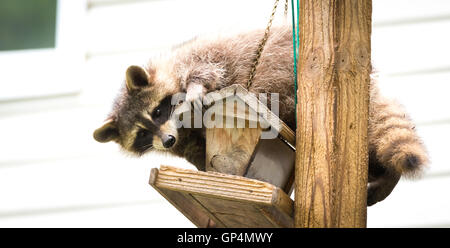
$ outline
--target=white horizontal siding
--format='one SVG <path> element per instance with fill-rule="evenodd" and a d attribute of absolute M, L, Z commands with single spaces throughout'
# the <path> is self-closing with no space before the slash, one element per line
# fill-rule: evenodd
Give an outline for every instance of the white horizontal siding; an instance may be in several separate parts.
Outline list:
<path fill-rule="evenodd" d="M 116 146 L 104 145 L 108 153 L 102 152 L 103 148 L 94 146 L 90 149 L 92 154 L 75 157 L 72 153 L 63 158 L 56 152 L 47 159 L 37 159 L 30 156 L 34 154 L 23 156 L 17 162 L 0 163 L 0 227 L 128 227 L 172 227 L 181 226 L 190 227 L 194 226 L 184 216 L 177 214 L 177 210 L 169 205 L 156 191 L 152 190 L 148 183 L 151 168 L 166 164 L 193 169 L 184 160 L 163 156 L 150 155 L 139 159 L 130 158 L 118 152 Z M 92 139 L 85 139 L 81 142 L 75 140 L 72 145 L 67 140 L 61 143 L 54 134 L 47 143 L 57 142 L 45 148 L 49 150 L 55 149 L 59 145 L 70 151 L 88 150 Z M 41 144 L 29 144 L 28 150 Z M 83 132 L 88 133 L 92 130 L 84 128 Z M 41 132 L 52 133 L 45 129 Z"/>
<path fill-rule="evenodd" d="M 118 147 L 114 143 L 102 144 L 95 141 L 92 136 L 94 130 L 102 124 L 104 116 L 107 112 L 102 108 L 96 108 L 78 107 L 80 108 L 60 109 L 49 111 L 37 112 L 32 114 L 16 115 L 2 119 L 0 123 L 0 136 L 2 140 L 0 147 L 2 154 L 0 158 L 0 168 L 12 164 L 25 164 L 32 163 L 36 161 L 44 161 L 59 160 L 89 157 L 93 159 L 100 157 L 107 159 L 112 156 L 125 158 L 126 154 L 121 154 Z M 64 163 L 70 163 L 70 160 Z"/>
<path fill-rule="evenodd" d="M 227 1 L 213 0 L 157 0 L 90 0 L 85 20 L 79 22 L 85 25 L 83 45 L 87 61 L 82 68 L 72 68 L 77 74 L 78 85 L 82 90 L 80 94 L 53 99 L 35 101 L 0 103 L 0 194 L 0 227 L 21 227 L 192 227 L 191 223 L 148 185 L 149 169 L 164 164 L 188 168 L 194 168 L 183 160 L 165 156 L 149 155 L 140 159 L 133 159 L 121 153 L 115 144 L 98 144 L 92 138 L 92 132 L 103 120 L 118 89 L 122 85 L 125 69 L 132 64 L 144 64 L 153 54 L 200 34 L 214 32 L 226 32 L 259 27 L 264 28 L 270 14 L 273 0 Z M 429 151 L 433 163 L 424 178 L 418 181 L 402 180 L 389 198 L 368 209 L 368 227 L 381 227 L 450 226 L 450 199 L 441 195 L 442 190 L 450 187 L 450 165 L 447 158 L 446 144 L 450 138 L 450 117 L 446 107 L 450 105 L 447 95 L 450 75 L 448 59 L 449 29 L 450 2 L 443 0 L 395 0 L 373 0 L 373 36 L 372 53 L 373 61 L 380 74 L 380 87 L 383 95 L 395 98 L 404 105 L 418 125 L 417 129 Z M 276 22 L 283 21 L 281 4 Z"/>
<path fill-rule="evenodd" d="M 450 227 L 450 202 L 448 198 L 447 190 L 449 186 L 449 177 L 439 177 L 441 178 L 426 179 L 415 181 L 401 180 L 392 193 L 386 200 L 368 208 L 368 227 Z"/>
<path fill-rule="evenodd" d="M 104 111 L 103 116 L 99 116 L 99 118 L 103 118 L 108 110 L 111 104 L 118 91 L 123 85 L 126 70 L 129 65 L 143 65 L 148 61 L 149 57 L 155 52 L 149 51 L 145 52 L 141 52 L 121 53 L 113 55 L 93 56 L 86 61 L 86 71 L 84 83 L 84 90 L 81 97 L 81 101 L 84 103 L 93 104 L 98 104 L 109 107 Z"/>
<path fill-rule="evenodd" d="M 440 174 L 450 176 L 450 167 L 450 162 L 447 156 L 448 148 L 447 144 L 450 137 L 450 123 L 445 124 L 416 126 L 416 128 L 420 137 L 422 138 L 425 145 L 428 151 L 430 157 L 431 163 L 429 167 L 426 171 L 426 176 L 435 176 Z M 450 184 L 450 177 L 449 176 L 448 180 Z"/>
<path fill-rule="evenodd" d="M 448 18 L 450 15 L 450 6 L 448 0 L 397 0 L 393 1 L 389 0 L 375 0 L 373 3 L 373 22 L 375 27 L 388 26 L 394 26 L 399 24 L 403 24 L 423 22 L 427 20 L 438 20 Z"/>
<path fill-rule="evenodd" d="M 160 225 L 167 226 L 161 216 L 173 216 L 174 212 L 168 205 L 162 197 L 147 184 L 151 168 L 159 165 L 165 160 L 152 158 L 155 163 L 151 163 L 147 160 L 128 159 L 115 153 L 108 156 L 53 161 L 41 163 L 37 162 L 5 168 L 0 167 L 0 193 L 2 200 L 0 207 L 0 226 L 19 225 L 24 220 L 32 220 L 36 225 L 57 226 L 75 224 L 91 226 L 107 226 L 111 224 L 115 226 L 120 226 L 121 220 L 128 218 L 128 222 L 138 226 L 156 227 Z M 57 222 L 36 222 L 35 217 L 42 219 L 49 217 Z M 137 212 L 132 209 L 137 209 L 148 210 Z M 91 221 L 92 216 L 100 214 Z M 107 217 L 112 219 L 103 222 Z M 70 221 L 64 225 L 64 220 Z M 118 216 L 110 215 L 120 213 Z M 16 218 L 19 222 L 14 224 Z M 61 218 L 58 223 L 57 218 Z M 75 220 L 74 216 L 78 216 Z"/>
<path fill-rule="evenodd" d="M 445 30 L 450 30 L 450 19 L 442 22 L 422 23 L 398 26 L 391 26 L 373 29 L 372 42 L 372 57 L 375 68 L 384 74 L 400 74 L 427 71 L 431 71 L 442 68 L 450 69 L 450 63 L 448 59 L 450 55 L 450 49 L 447 48 L 450 43 L 450 33 Z"/>
<path fill-rule="evenodd" d="M 12 216 L 11 218 L 1 218 L 0 227 L 49 227 L 53 228 L 57 227 L 80 228 L 154 228 L 158 227 L 161 228 L 191 228 L 196 227 L 191 223 L 165 200 L 158 203 L 146 202 L 142 202 L 118 204 L 105 204 L 101 206 L 94 205 L 82 206 L 70 206 L 69 208 L 59 207 L 48 209 L 42 211 L 38 210 L 34 213 L 33 212 L 25 214 Z"/>
<path fill-rule="evenodd" d="M 420 74 L 414 75 L 393 77 L 385 76 L 379 76 L 378 83 L 383 96 L 394 99 L 403 105 L 408 112 L 415 121 L 420 124 L 431 124 L 435 121 L 440 121 L 445 120 L 450 121 L 450 111 L 446 111 L 445 107 L 450 106 L 450 99 L 447 94 L 450 90 L 450 72 L 430 74 Z"/>
<path fill-rule="evenodd" d="M 171 1 L 138 1 L 127 4 L 116 4 L 93 8 L 89 11 L 87 32 L 88 38 L 88 54 L 92 55 L 125 51 L 143 51 L 147 49 L 164 48 L 183 42 L 203 33 L 236 31 L 236 29 L 265 28 L 274 1 L 249 0 L 245 1 L 233 0 L 226 1 L 196 0 L 173 0 Z M 276 22 L 282 22 L 283 6 L 279 10 Z"/>
<path fill-rule="evenodd" d="M 4 118 L 0 123 L 0 133 L 2 140 L 0 147 L 2 154 L 0 161 L 4 163 L 12 162 L 16 160 L 37 159 L 36 160 L 54 157 L 77 157 L 86 155 L 91 151 L 100 151 L 105 148 L 95 146 L 97 145 L 92 139 L 92 132 L 95 126 L 92 123 L 96 113 L 85 108 L 69 109 L 65 109 L 12 116 L 8 118 Z"/>

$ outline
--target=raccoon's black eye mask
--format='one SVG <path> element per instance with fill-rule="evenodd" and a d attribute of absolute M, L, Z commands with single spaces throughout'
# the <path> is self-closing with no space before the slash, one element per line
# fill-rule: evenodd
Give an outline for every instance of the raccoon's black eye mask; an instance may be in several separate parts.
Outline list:
<path fill-rule="evenodd" d="M 159 126 L 165 123 L 170 117 L 172 113 L 173 107 L 171 104 L 171 96 L 166 96 L 161 102 L 153 111 L 151 114 L 152 119 L 155 125 Z"/>
<path fill-rule="evenodd" d="M 169 96 L 164 98 L 161 102 L 150 114 L 152 120 L 149 120 L 142 116 L 136 116 L 142 124 L 144 124 L 145 128 L 141 128 L 137 131 L 135 139 L 133 144 L 133 148 L 137 153 L 142 154 L 149 150 L 149 149 L 153 148 L 153 137 L 157 131 L 159 126 L 163 125 L 167 121 L 169 120 L 171 113 L 172 108 L 171 103 L 171 96 Z"/>
<path fill-rule="evenodd" d="M 150 133 L 151 132 L 146 129 L 140 129 L 137 134 L 137 138 L 144 138 L 150 134 Z"/>
<path fill-rule="evenodd" d="M 161 110 L 162 109 L 158 108 L 156 109 L 155 109 L 152 115 L 153 120 L 154 119 L 157 118 L 161 116 Z"/>
<path fill-rule="evenodd" d="M 134 150 L 140 154 L 142 154 L 146 152 L 148 150 L 152 148 L 153 148 L 153 136 L 152 132 L 146 129 L 141 129 L 137 132 L 136 137 L 133 146 Z"/>

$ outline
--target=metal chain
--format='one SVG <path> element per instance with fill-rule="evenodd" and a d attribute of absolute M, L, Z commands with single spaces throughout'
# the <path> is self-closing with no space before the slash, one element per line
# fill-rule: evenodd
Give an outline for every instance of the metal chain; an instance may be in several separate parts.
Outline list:
<path fill-rule="evenodd" d="M 285 2 L 284 17 L 287 18 L 288 12 L 288 10 L 289 0 L 286 0 Z"/>
<path fill-rule="evenodd" d="M 258 47 L 257 53 L 251 70 L 249 79 L 247 83 L 247 89 L 250 88 L 251 84 L 253 83 L 253 79 L 255 75 L 257 66 L 258 66 L 261 55 L 265 45 L 268 39 L 270 30 L 276 11 L 279 1 L 280 0 L 275 0 L 274 6 L 267 26 L 263 37 Z M 286 9 L 286 4 L 285 7 Z"/>

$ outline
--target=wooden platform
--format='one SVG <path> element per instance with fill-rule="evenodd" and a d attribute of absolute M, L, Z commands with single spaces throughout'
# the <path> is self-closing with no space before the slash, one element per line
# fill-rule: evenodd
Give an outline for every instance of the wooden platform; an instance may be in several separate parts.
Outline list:
<path fill-rule="evenodd" d="M 293 201 L 279 188 L 267 183 L 243 177 L 229 175 L 213 172 L 203 172 L 177 168 L 166 166 L 161 166 L 160 169 L 154 168 L 151 172 L 149 183 L 163 196 L 192 222 L 198 227 L 293 227 Z"/>

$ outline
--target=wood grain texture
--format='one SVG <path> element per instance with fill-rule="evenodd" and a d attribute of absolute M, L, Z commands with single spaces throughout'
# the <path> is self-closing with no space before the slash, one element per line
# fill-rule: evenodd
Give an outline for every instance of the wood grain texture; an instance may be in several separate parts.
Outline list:
<path fill-rule="evenodd" d="M 204 214 L 190 195 L 185 193 L 180 192 L 172 191 L 162 188 L 154 187 L 160 194 L 174 206 L 193 223 L 198 227 L 211 227 L 211 220 L 209 216 Z M 158 169 L 152 168 L 149 183 L 150 185 L 154 186 L 156 182 L 156 178 L 158 177 Z M 222 224 L 216 220 L 217 223 Z M 216 226 L 215 222 L 213 225 Z"/>
<path fill-rule="evenodd" d="M 293 201 L 280 189 L 268 183 L 242 177 L 212 172 L 205 172 L 182 169 L 162 165 L 160 169 L 153 169 L 150 178 L 150 184 L 173 205 L 198 227 L 293 227 Z"/>
<path fill-rule="evenodd" d="M 297 137 L 295 211 L 295 227 L 366 227 L 366 208 L 368 153 L 368 142 L 367 138 L 369 87 L 371 67 L 371 47 L 370 43 L 372 2 L 368 0 L 361 1 L 355 0 L 330 1 L 318 0 L 300 1 L 300 16 L 299 21 L 300 33 L 298 74 Z"/>
<path fill-rule="evenodd" d="M 240 85 L 235 84 L 206 95 L 207 110 L 205 114 L 206 127 L 206 152 L 205 165 L 206 171 L 211 171 L 247 177 L 269 182 L 289 192 L 293 189 L 292 185 L 294 176 L 293 163 L 286 164 L 286 159 L 293 154 L 295 139 L 294 132 L 282 121 L 263 103 L 259 101 L 255 94 L 250 93 Z M 270 129 L 270 140 L 277 140 L 282 147 L 273 147 L 280 151 L 274 155 L 271 150 L 259 151 L 254 149 L 263 147 L 268 136 L 262 136 L 263 131 L 268 133 Z M 285 175 L 287 169 L 289 174 Z M 288 179 L 288 184 L 284 183 Z"/>

